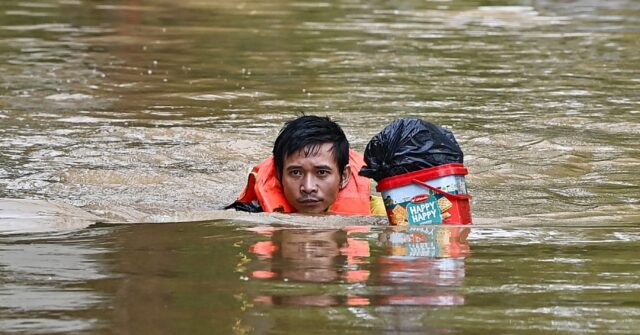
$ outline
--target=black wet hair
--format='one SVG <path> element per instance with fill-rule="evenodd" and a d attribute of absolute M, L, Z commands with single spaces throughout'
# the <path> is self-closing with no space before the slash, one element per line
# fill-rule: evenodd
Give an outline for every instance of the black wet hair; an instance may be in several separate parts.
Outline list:
<path fill-rule="evenodd" d="M 328 117 L 323 117 L 311 115 L 304 115 L 285 123 L 274 143 L 273 153 L 278 180 L 282 181 L 282 176 L 285 157 L 302 150 L 305 156 L 315 155 L 323 144 L 328 143 L 332 143 L 333 156 L 336 160 L 341 175 L 349 161 L 349 143 L 343 131 L 340 126 Z"/>

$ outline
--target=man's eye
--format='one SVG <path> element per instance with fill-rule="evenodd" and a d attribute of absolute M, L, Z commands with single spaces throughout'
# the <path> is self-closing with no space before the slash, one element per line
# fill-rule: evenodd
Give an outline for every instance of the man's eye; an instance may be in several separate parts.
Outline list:
<path fill-rule="evenodd" d="M 300 170 L 291 170 L 290 169 L 289 174 L 294 177 L 301 176 L 302 174 Z"/>
<path fill-rule="evenodd" d="M 318 170 L 317 174 L 320 176 L 326 176 L 330 174 L 330 171 L 328 170 Z"/>

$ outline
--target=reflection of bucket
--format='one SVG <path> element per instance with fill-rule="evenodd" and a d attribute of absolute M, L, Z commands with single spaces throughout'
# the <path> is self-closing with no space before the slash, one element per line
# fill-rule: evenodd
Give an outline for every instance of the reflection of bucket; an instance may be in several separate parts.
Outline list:
<path fill-rule="evenodd" d="M 392 256 L 424 257 L 435 258 L 463 258 L 469 255 L 470 249 L 467 237 L 471 228 L 459 226 L 441 226 L 437 225 L 417 226 L 403 226 L 390 227 L 378 236 L 379 239 L 386 247 L 388 253 Z"/>
<path fill-rule="evenodd" d="M 412 224 L 416 225 L 431 224 L 471 224 L 470 196 L 467 191 L 464 177 L 468 172 L 463 164 L 454 163 L 434 167 L 387 178 L 380 180 L 377 186 L 377 190 L 382 193 L 388 218 L 392 225 L 403 225 Z"/>

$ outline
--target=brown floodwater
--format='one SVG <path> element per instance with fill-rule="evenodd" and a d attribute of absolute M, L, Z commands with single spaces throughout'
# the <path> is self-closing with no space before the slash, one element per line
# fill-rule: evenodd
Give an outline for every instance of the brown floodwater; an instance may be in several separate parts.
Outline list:
<path fill-rule="evenodd" d="M 328 1 L 4 0 L 0 8 L 0 333 L 220 333 L 224 334 L 381 333 L 635 334 L 640 325 L 639 264 L 636 251 L 640 243 L 640 98 L 640 3 L 632 0 L 578 1 L 495 0 L 383 1 L 347 0 Z M 342 125 L 354 149 L 362 151 L 372 136 L 397 117 L 419 117 L 452 129 L 464 151 L 474 224 L 467 227 L 416 227 L 393 230 L 383 218 L 321 217 L 240 213 L 220 210 L 241 191 L 251 167 L 268 155 L 281 124 L 301 113 L 327 115 Z"/>

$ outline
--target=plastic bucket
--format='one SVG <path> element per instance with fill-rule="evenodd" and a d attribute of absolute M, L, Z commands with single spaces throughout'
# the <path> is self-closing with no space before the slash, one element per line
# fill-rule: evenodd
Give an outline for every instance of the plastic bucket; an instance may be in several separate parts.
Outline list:
<path fill-rule="evenodd" d="M 463 164 L 454 163 L 434 167 L 387 178 L 380 180 L 376 188 L 382 195 L 390 225 L 460 224 L 471 224 L 470 196 L 466 190 L 465 176 L 469 172 Z"/>

